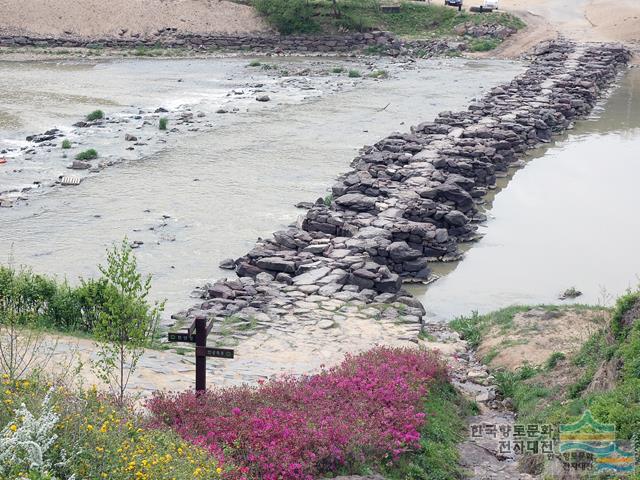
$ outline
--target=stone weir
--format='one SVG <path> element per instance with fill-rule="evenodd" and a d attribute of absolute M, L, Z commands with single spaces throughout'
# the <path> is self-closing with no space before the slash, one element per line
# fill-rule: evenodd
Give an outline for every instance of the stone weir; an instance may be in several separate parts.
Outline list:
<path fill-rule="evenodd" d="M 283 318 L 322 321 L 324 310 L 329 316 L 336 305 L 352 304 L 360 308 L 378 308 L 382 316 L 392 303 L 404 322 L 420 325 L 424 312 L 423 305 L 402 288 L 403 281 L 428 281 L 431 276 L 428 262 L 453 260 L 461 257 L 457 244 L 477 238 L 477 224 L 486 218 L 477 210 L 488 190 L 494 188 L 496 179 L 529 150 L 549 142 L 553 136 L 569 128 L 573 121 L 588 114 L 615 80 L 618 73 L 628 62 L 632 54 L 622 46 L 607 44 L 577 45 L 563 41 L 543 43 L 535 49 L 529 68 L 508 84 L 494 88 L 465 111 L 440 113 L 435 120 L 412 127 L 409 133 L 395 133 L 364 149 L 352 163 L 352 169 L 339 178 L 327 200 L 319 199 L 293 227 L 275 232 L 272 238 L 258 241 L 255 247 L 243 257 L 223 262 L 222 267 L 235 269 L 238 279 L 222 279 L 199 290 L 203 302 L 197 307 L 173 317 L 182 320 L 201 314 L 216 318 L 258 319 L 260 323 L 281 322 Z"/>

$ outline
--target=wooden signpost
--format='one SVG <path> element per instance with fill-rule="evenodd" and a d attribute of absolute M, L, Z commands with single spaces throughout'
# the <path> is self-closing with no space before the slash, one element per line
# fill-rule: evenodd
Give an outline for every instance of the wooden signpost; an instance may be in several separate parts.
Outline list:
<path fill-rule="evenodd" d="M 203 316 L 198 316 L 187 330 L 186 332 L 170 332 L 168 335 L 168 342 L 182 342 L 195 343 L 196 367 L 196 392 L 202 392 L 206 391 L 206 358 L 209 357 L 230 359 L 234 359 L 234 350 L 222 348 L 207 347 L 207 338 L 213 326 L 213 320 L 207 325 L 207 319 Z"/>

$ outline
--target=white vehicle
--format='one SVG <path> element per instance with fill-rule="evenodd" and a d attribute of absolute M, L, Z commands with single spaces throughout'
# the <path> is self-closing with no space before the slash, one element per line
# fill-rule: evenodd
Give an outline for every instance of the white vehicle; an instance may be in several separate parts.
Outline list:
<path fill-rule="evenodd" d="M 484 0 L 483 8 L 486 9 L 497 10 L 498 8 L 498 0 Z"/>

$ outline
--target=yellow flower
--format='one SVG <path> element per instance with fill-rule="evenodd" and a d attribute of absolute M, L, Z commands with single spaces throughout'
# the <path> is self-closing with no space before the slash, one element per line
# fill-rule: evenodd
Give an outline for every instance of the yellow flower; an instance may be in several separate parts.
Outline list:
<path fill-rule="evenodd" d="M 9 427 L 12 432 L 16 432 L 17 430 L 17 426 L 14 424 L 13 424 Z"/>
<path fill-rule="evenodd" d="M 194 477 L 198 477 L 201 473 L 202 471 L 203 470 L 199 467 L 194 470 L 193 475 Z"/>
<path fill-rule="evenodd" d="M 87 430 L 88 431 L 93 431 L 94 427 L 93 426 L 89 424 L 89 426 L 88 424 L 86 428 Z"/>
<path fill-rule="evenodd" d="M 218 467 L 217 466 L 216 471 L 219 475 L 220 474 L 222 473 L 222 468 Z"/>

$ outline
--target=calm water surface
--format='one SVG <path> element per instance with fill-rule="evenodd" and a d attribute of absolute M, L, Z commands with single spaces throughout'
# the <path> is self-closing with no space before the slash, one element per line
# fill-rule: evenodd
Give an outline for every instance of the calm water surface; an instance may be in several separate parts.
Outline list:
<path fill-rule="evenodd" d="M 432 318 L 447 319 L 475 311 L 485 312 L 514 304 L 558 303 L 557 295 L 573 285 L 585 294 L 576 301 L 583 303 L 606 302 L 640 283 L 640 188 L 640 69 L 633 69 L 623 79 L 620 86 L 590 120 L 581 122 L 565 137 L 545 151 L 532 152 L 532 160 L 522 169 L 517 171 L 506 187 L 495 196 L 488 212 L 490 219 L 482 229 L 485 235 L 481 241 L 472 245 L 463 261 L 455 264 L 438 265 L 434 269 L 445 276 L 427 288 L 415 288 Z"/>

